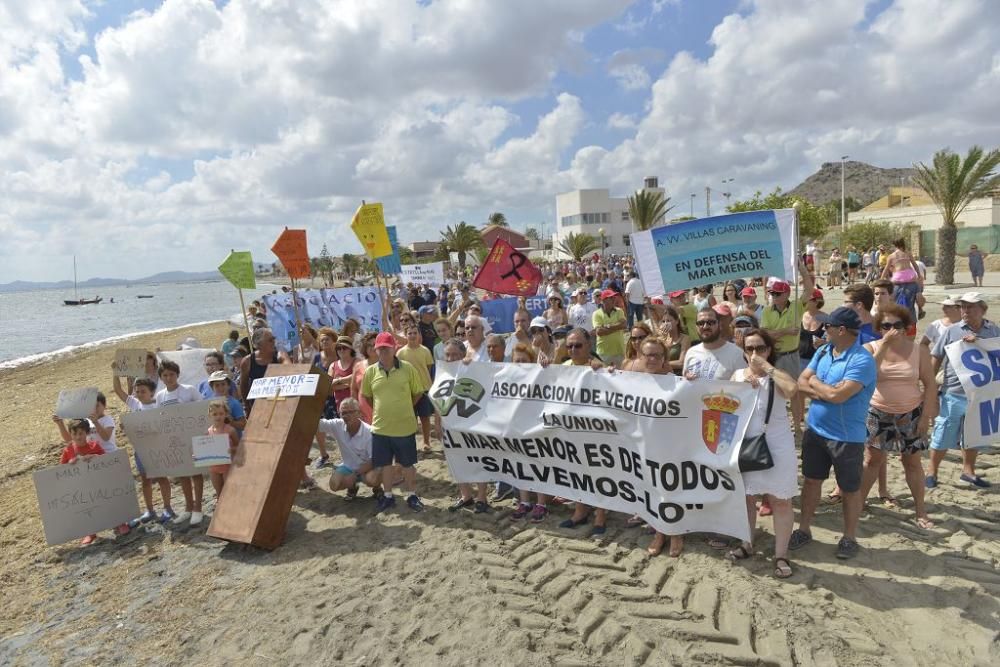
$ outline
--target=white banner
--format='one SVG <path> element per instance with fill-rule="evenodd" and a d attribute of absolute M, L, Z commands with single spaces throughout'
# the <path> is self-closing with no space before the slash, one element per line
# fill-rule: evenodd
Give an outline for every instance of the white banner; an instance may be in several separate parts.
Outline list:
<path fill-rule="evenodd" d="M 756 396 L 750 384 L 703 380 L 691 382 L 673 376 L 597 371 L 577 367 L 474 363 L 467 365 L 456 363 L 439 365 L 431 396 L 443 417 L 445 455 L 453 476 L 459 482 L 504 481 L 520 489 L 541 492 L 631 515 L 637 514 L 663 533 L 713 532 L 749 540 L 743 481 L 738 469 L 738 452 Z"/>
<path fill-rule="evenodd" d="M 417 285 L 429 284 L 436 289 L 439 286 L 444 283 L 444 273 L 443 262 L 435 262 L 433 263 L 402 265 L 401 268 L 400 279 L 404 284 L 411 282 Z"/>
<path fill-rule="evenodd" d="M 93 387 L 80 388 L 61 390 L 57 399 L 55 415 L 64 419 L 85 419 L 95 412 L 99 390 Z"/>
<path fill-rule="evenodd" d="M 200 383 L 208 378 L 208 374 L 205 368 L 204 360 L 207 355 L 216 351 L 210 348 L 196 348 L 194 349 L 156 352 L 160 361 L 172 361 L 178 364 L 180 370 L 179 383 L 193 386 L 197 388 Z"/>
<path fill-rule="evenodd" d="M 195 466 L 191 441 L 195 436 L 204 435 L 209 425 L 208 408 L 209 400 L 189 403 L 177 404 L 155 409 L 124 413 L 121 418 L 121 425 L 138 456 L 148 478 L 196 476 L 205 473 Z"/>
<path fill-rule="evenodd" d="M 296 375 L 271 376 L 255 379 L 252 384 L 247 396 L 246 400 L 255 400 L 259 398 L 267 398 L 277 396 L 280 388 L 280 396 L 284 397 L 297 396 L 314 396 L 317 390 L 319 376 L 315 374 L 300 374 Z"/>
<path fill-rule="evenodd" d="M 60 465 L 36 471 L 32 474 L 47 543 L 51 545 L 59 544 L 123 524 L 140 514 L 134 479 L 127 454 L 123 449 L 73 464 Z"/>
<path fill-rule="evenodd" d="M 1000 440 L 1000 338 L 977 339 L 975 343 L 955 342 L 948 345 L 945 349 L 948 359 L 964 389 L 968 402 L 964 423 L 963 439 L 965 447 L 974 448 L 988 447 Z"/>

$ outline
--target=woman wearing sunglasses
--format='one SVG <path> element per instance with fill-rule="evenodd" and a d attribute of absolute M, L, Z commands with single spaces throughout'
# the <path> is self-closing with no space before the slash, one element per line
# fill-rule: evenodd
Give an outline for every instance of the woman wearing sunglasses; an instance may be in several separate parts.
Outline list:
<path fill-rule="evenodd" d="M 917 525 L 925 530 L 934 527 L 927 514 L 924 502 L 925 487 L 921 453 L 928 447 L 928 433 L 937 408 L 937 387 L 932 360 L 928 347 L 917 343 L 905 333 L 912 322 L 910 309 L 896 304 L 882 306 L 874 322 L 875 327 L 882 335 L 882 339 L 870 342 L 864 346 L 874 357 L 877 368 L 876 388 L 871 400 L 867 420 L 867 437 L 860 497 L 866 498 L 877 478 L 880 469 L 889 454 L 900 454 L 907 483 L 913 499 Z"/>
<path fill-rule="evenodd" d="M 652 335 L 652 331 L 648 325 L 644 322 L 636 322 L 631 329 L 625 351 L 625 358 L 621 370 L 625 371 L 632 370 L 639 370 L 633 367 L 640 361 L 640 350 L 644 340 L 648 337 Z"/>
<path fill-rule="evenodd" d="M 777 358 L 773 340 L 764 330 L 752 329 L 743 337 L 743 348 L 748 364 L 747 368 L 736 370 L 732 375 L 731 380 L 747 382 L 758 389 L 756 404 L 744 437 L 765 434 L 774 465 L 769 469 L 742 473 L 746 496 L 747 513 L 752 539 L 758 514 L 755 496 L 763 495 L 773 515 L 775 540 L 774 577 L 785 578 L 792 576 L 791 562 L 788 558 L 788 546 L 794 522 L 792 500 L 798 492 L 797 477 L 797 459 L 794 437 L 787 411 L 788 402 L 797 392 L 796 380 L 774 365 Z M 750 558 L 753 554 L 752 542 L 745 542 L 729 552 L 729 558 L 734 561 Z M 773 403 L 768 417 L 768 403 L 773 388 Z"/>

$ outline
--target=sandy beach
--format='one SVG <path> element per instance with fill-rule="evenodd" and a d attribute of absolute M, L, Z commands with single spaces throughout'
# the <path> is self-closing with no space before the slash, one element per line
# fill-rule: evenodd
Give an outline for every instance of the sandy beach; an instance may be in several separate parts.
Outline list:
<path fill-rule="evenodd" d="M 107 530 L 93 547 L 46 547 L 30 472 L 56 463 L 61 446 L 49 416 L 61 387 L 93 381 L 109 395 L 109 413 L 118 416 L 124 408 L 110 392 L 113 346 L 1 373 L 3 437 L 0 450 L 9 465 L 0 485 L 0 575 L 4 611 L 0 619 L 0 662 L 7 664 L 63 664 L 420 665 L 996 665 L 1000 658 L 1000 544 L 997 449 L 980 457 L 982 474 L 994 482 L 993 489 L 979 492 L 956 486 L 960 470 L 953 456 L 942 466 L 942 485 L 928 494 L 928 510 L 937 527 L 925 532 L 913 524 L 912 505 L 899 462 L 889 462 L 889 486 L 900 502 L 894 509 L 874 500 L 860 522 L 861 556 L 845 564 L 832 556 L 841 521 L 839 506 L 822 506 L 813 532 L 817 543 L 793 554 L 795 576 L 782 582 L 771 577 L 771 521 L 761 521 L 753 559 L 734 566 L 694 535 L 679 559 L 647 556 L 648 535 L 613 516 L 601 541 L 555 526 L 571 510 L 559 507 L 547 524 L 511 523 L 507 503 L 484 515 L 445 510 L 454 492 L 440 446 L 418 463 L 419 488 L 429 508 L 420 515 L 401 510 L 373 518 L 374 502 L 365 490 L 353 502 L 324 490 L 328 472 L 319 472 L 320 489 L 297 495 L 284 546 L 272 552 L 223 543 L 195 530 L 152 527 L 115 540 Z M 230 329 L 222 323 L 138 338 L 128 345 L 171 349 L 187 334 L 216 346 Z M 210 485 L 206 485 L 207 513 L 215 504 Z"/>

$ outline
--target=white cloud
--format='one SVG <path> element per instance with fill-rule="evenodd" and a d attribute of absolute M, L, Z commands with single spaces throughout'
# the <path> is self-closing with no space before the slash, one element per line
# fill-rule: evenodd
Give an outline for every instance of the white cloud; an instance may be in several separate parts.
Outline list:
<path fill-rule="evenodd" d="M 618 112 L 614 112 L 608 117 L 607 126 L 612 129 L 621 130 L 635 129 L 637 125 L 635 118 L 631 115 Z"/>

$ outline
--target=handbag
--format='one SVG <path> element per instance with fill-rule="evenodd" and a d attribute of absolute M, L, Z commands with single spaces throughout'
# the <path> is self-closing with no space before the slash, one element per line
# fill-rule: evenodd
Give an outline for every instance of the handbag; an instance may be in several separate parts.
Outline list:
<path fill-rule="evenodd" d="M 774 392 L 774 381 L 772 377 L 768 384 L 768 399 L 764 423 L 764 430 L 761 434 L 744 438 L 741 444 L 738 460 L 740 473 L 765 470 L 772 468 L 774 464 L 765 436 L 766 428 L 770 418 L 773 404 Z"/>

